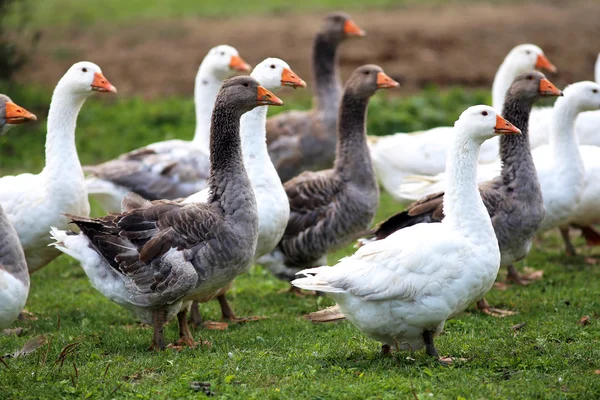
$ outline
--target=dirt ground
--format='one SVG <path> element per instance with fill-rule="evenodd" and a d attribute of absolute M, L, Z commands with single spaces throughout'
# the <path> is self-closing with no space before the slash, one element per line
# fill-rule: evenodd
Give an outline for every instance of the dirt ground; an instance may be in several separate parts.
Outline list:
<path fill-rule="evenodd" d="M 425 8 L 419 7 L 354 12 L 353 19 L 368 32 L 367 38 L 350 40 L 343 44 L 341 51 L 342 76 L 346 77 L 357 66 L 367 63 L 377 63 L 403 84 L 403 93 L 411 93 L 431 82 L 442 85 L 458 84 L 488 88 L 501 61 L 513 46 L 527 42 L 539 45 L 560 71 L 551 79 L 561 86 L 570 82 L 593 78 L 593 65 L 600 48 L 600 0 L 578 1 L 573 0 L 522 4 L 490 5 L 467 4 Z M 297 73 L 310 82 L 310 54 L 313 35 L 321 26 L 322 14 L 280 14 L 269 16 L 251 16 L 215 19 L 185 19 L 142 22 L 116 28 L 98 26 L 83 30 L 44 31 L 34 58 L 17 79 L 52 86 L 73 62 L 84 60 L 94 61 L 102 67 L 107 77 L 118 87 L 121 94 L 138 94 L 148 97 L 192 94 L 196 70 L 206 51 L 212 46 L 225 43 L 235 46 L 252 66 L 269 56 L 284 58 Z"/>

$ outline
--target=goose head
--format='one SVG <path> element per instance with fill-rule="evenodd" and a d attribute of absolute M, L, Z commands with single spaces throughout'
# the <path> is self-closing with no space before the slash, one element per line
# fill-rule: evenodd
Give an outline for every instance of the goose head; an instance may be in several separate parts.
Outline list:
<path fill-rule="evenodd" d="M 8 96 L 0 94 L 0 134 L 4 134 L 13 127 L 18 124 L 37 120 L 37 117 L 32 113 L 14 103 Z"/>
<path fill-rule="evenodd" d="M 379 89 L 397 88 L 401 85 L 385 74 L 382 68 L 376 65 L 368 64 L 357 68 L 348 79 L 346 86 L 346 91 L 350 91 L 354 95 L 361 97 L 370 97 Z"/>
<path fill-rule="evenodd" d="M 590 81 L 581 81 L 567 86 L 564 90 L 564 97 L 557 100 L 557 105 L 560 102 L 568 102 L 577 112 L 590 111 L 600 109 L 600 84 Z"/>
<path fill-rule="evenodd" d="M 259 84 L 257 80 L 249 76 L 240 76 L 225 80 L 221 88 L 217 99 L 217 103 L 224 103 L 243 113 L 247 112 L 258 106 L 268 105 L 279 106 L 283 105 L 283 101 L 268 90 Z"/>
<path fill-rule="evenodd" d="M 458 128 L 457 134 L 480 143 L 498 134 L 520 134 L 521 131 L 497 113 L 491 106 L 479 105 L 470 107 L 464 111 L 455 123 L 455 127 Z"/>
<path fill-rule="evenodd" d="M 508 65 L 515 70 L 517 74 L 526 72 L 533 69 L 543 70 L 554 73 L 558 71 L 556 68 L 548 59 L 540 47 L 532 44 L 523 44 L 513 48 L 505 58 L 504 63 Z"/>
<path fill-rule="evenodd" d="M 361 37 L 366 36 L 366 33 L 353 21 L 349 15 L 343 12 L 336 12 L 326 15 L 322 33 L 325 33 L 329 38 L 340 42 L 345 39 L 351 37 Z"/>
<path fill-rule="evenodd" d="M 294 73 L 286 62 L 277 58 L 267 58 L 256 66 L 250 75 L 259 82 L 265 89 L 274 90 L 283 86 L 289 86 L 295 88 L 302 87 L 306 87 L 306 83 L 298 75 Z"/>
<path fill-rule="evenodd" d="M 225 78 L 234 72 L 249 72 L 251 67 L 240 57 L 238 52 L 234 47 L 227 45 L 220 45 L 211 49 L 205 57 L 202 63 L 202 66 L 207 68 L 211 74 L 220 79 L 224 79 Z"/>
<path fill-rule="evenodd" d="M 94 92 L 109 92 L 116 93 L 117 89 L 105 78 L 99 66 L 91 62 L 84 61 L 76 63 L 66 72 L 57 85 L 57 88 L 62 88 L 67 90 L 72 94 L 86 97 L 90 95 Z"/>
<path fill-rule="evenodd" d="M 526 102 L 531 104 L 541 97 L 560 96 L 564 95 L 559 89 L 546 78 L 544 74 L 538 71 L 530 71 L 517 76 L 509 89 L 508 93 L 511 97 L 526 101 Z"/>

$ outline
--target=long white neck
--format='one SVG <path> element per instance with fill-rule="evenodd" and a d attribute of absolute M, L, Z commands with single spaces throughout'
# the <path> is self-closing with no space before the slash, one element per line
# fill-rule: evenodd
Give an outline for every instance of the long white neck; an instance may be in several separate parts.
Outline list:
<path fill-rule="evenodd" d="M 550 129 L 549 144 L 553 158 L 556 179 L 561 181 L 566 188 L 572 185 L 578 185 L 583 178 L 584 170 L 583 164 L 579 150 L 577 137 L 575 133 L 575 120 L 580 112 L 574 106 L 572 101 L 563 97 L 559 97 L 555 103 L 552 115 L 552 121 Z"/>
<path fill-rule="evenodd" d="M 80 94 L 75 94 L 59 84 L 56 88 L 53 94 L 48 117 L 46 143 L 45 151 L 46 163 L 45 167 L 42 173 L 47 181 L 55 184 L 80 179 L 83 181 L 83 173 L 76 149 L 75 138 L 76 123 L 79 112 L 88 95 Z"/>
<path fill-rule="evenodd" d="M 244 164 L 248 167 L 257 160 L 262 162 L 270 159 L 267 148 L 266 139 L 266 123 L 268 106 L 259 106 L 241 116 L 241 126 L 240 130 L 241 134 Z M 251 174 L 249 169 L 249 174 Z"/>
<path fill-rule="evenodd" d="M 504 61 L 500 66 L 495 76 L 492 88 L 492 107 L 499 113 L 501 113 L 506 93 L 517 75 L 526 71 L 516 71 L 515 67 Z"/>
<path fill-rule="evenodd" d="M 209 151 L 210 146 L 210 129 L 211 117 L 216 98 L 225 76 L 221 77 L 217 76 L 211 71 L 211 67 L 203 62 L 200 66 L 197 73 L 195 81 L 194 97 L 196 117 L 196 127 L 193 140 L 193 144 Z"/>
<path fill-rule="evenodd" d="M 472 139 L 465 137 L 457 131 L 456 137 L 448 153 L 446 172 L 447 179 L 443 207 L 445 216 L 442 223 L 450 224 L 453 229 L 463 232 L 467 236 L 472 236 L 473 241 L 488 240 L 490 236 L 495 236 L 491 221 L 480 195 L 477 182 L 477 170 L 479 150 L 481 145 Z M 475 237 L 472 232 L 477 232 L 479 237 Z"/>

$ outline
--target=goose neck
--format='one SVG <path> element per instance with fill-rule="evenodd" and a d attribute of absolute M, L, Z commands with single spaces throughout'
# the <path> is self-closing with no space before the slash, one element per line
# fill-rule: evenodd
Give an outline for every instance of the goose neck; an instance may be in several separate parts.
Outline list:
<path fill-rule="evenodd" d="M 479 151 L 481 144 L 458 132 L 448 154 L 446 169 L 447 180 L 443 206 L 445 216 L 443 222 L 449 224 L 452 228 L 469 236 L 474 232 L 484 232 L 489 236 L 494 234 L 490 218 L 481 198 L 477 182 L 477 168 Z M 486 240 L 485 236 L 478 238 L 473 235 L 473 240 Z M 453 129 L 461 129 L 457 127 Z"/>
<path fill-rule="evenodd" d="M 313 73 L 314 89 L 317 100 L 316 108 L 329 115 L 337 115 L 342 88 L 339 74 L 337 49 L 339 44 L 337 40 L 332 39 L 322 32 L 316 35 L 313 45 Z"/>
<path fill-rule="evenodd" d="M 210 146 L 210 131 L 211 117 L 215 101 L 224 78 L 217 76 L 211 72 L 209 67 L 203 63 L 200 67 L 196 76 L 194 91 L 194 99 L 196 119 L 196 126 L 193 140 L 193 144 L 200 147 L 208 150 Z"/>
<path fill-rule="evenodd" d="M 60 177 L 60 179 L 51 179 L 52 181 L 61 182 L 68 180 L 67 174 L 75 174 L 83 180 L 83 174 L 77 152 L 75 141 L 75 134 L 77 118 L 80 110 L 87 98 L 87 94 L 75 94 L 60 86 L 57 86 L 52 97 L 48 117 L 46 143 L 45 151 L 46 163 L 44 170 L 44 174 L 50 177 Z"/>
<path fill-rule="evenodd" d="M 492 89 L 492 106 L 497 112 L 501 112 L 505 101 L 506 94 L 515 78 L 521 71 L 516 71 L 515 67 L 505 61 L 500 66 L 494 78 Z"/>
<path fill-rule="evenodd" d="M 261 161 L 270 160 L 266 142 L 266 123 L 268 106 L 260 106 L 242 115 L 240 123 L 241 141 L 244 163 L 247 166 L 255 160 Z"/>
<path fill-rule="evenodd" d="M 371 187 L 377 186 L 369 150 L 366 138 L 366 119 L 369 97 L 358 96 L 354 94 L 347 88 L 343 96 L 338 119 L 338 136 L 335 162 L 334 167 L 336 171 L 343 179 L 361 183 L 363 185 Z"/>
<path fill-rule="evenodd" d="M 502 115 L 514 125 L 521 130 L 521 134 L 517 135 L 502 135 L 500 138 L 500 156 L 502 164 L 502 169 L 501 174 L 505 183 L 514 182 L 537 181 L 537 175 L 535 171 L 535 167 L 531 153 L 528 131 L 529 118 L 533 103 L 530 101 L 521 101 L 511 96 L 507 96 L 504 106 Z M 516 185 L 517 188 L 525 188 L 525 185 Z"/>

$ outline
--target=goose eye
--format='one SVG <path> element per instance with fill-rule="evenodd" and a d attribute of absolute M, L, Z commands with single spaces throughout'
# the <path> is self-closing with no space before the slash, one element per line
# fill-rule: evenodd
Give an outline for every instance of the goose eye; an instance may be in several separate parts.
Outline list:
<path fill-rule="evenodd" d="M 277 67 L 273 64 L 271 65 L 270 66 L 271 69 L 275 69 Z"/>
<path fill-rule="evenodd" d="M 364 71 L 363 74 L 365 75 L 369 75 L 370 73 L 370 71 Z"/>
<path fill-rule="evenodd" d="M 593 89 L 592 92 L 594 93 L 598 93 L 598 89 Z"/>
<path fill-rule="evenodd" d="M 534 79 L 533 76 L 531 76 L 531 75 L 526 78 L 529 80 L 533 80 Z"/>
<path fill-rule="evenodd" d="M 225 52 L 223 51 L 219 53 L 221 54 L 219 55 L 224 56 L 225 54 Z"/>
<path fill-rule="evenodd" d="M 249 87 L 249 84 L 248 83 L 244 83 L 243 86 L 248 87 Z"/>
<path fill-rule="evenodd" d="M 529 51 L 528 49 L 526 52 L 527 55 L 530 55 L 531 53 L 530 49 Z"/>
<path fill-rule="evenodd" d="M 86 73 L 87 72 L 87 68 L 82 68 L 82 72 Z"/>
<path fill-rule="evenodd" d="M 481 115 L 486 116 L 488 115 L 488 112 L 487 111 L 483 111 L 482 110 Z"/>

